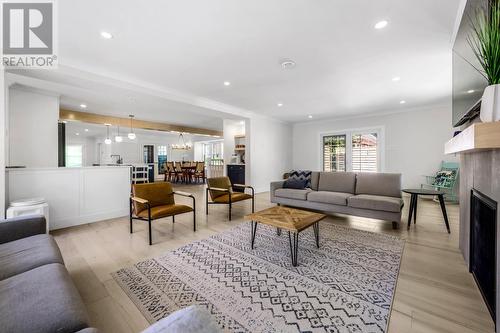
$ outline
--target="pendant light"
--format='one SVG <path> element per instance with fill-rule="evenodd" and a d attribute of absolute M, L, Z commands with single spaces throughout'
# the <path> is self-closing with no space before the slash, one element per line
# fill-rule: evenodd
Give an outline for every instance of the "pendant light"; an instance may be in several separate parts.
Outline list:
<path fill-rule="evenodd" d="M 123 139 L 121 135 L 120 137 L 120 127 L 118 123 L 117 128 L 117 135 L 115 137 L 115 142 L 119 143 L 120 141 L 121 143 Z"/>
<path fill-rule="evenodd" d="M 130 140 L 134 140 L 136 138 L 136 134 L 133 131 L 132 120 L 133 122 L 134 115 L 129 115 L 130 119 L 130 132 L 128 133 L 128 137 Z"/>
<path fill-rule="evenodd" d="M 109 137 L 109 128 L 110 124 L 105 124 L 105 125 L 107 129 L 107 136 L 105 140 L 104 141 L 105 144 L 110 145 L 112 142 L 110 138 Z"/>
<path fill-rule="evenodd" d="M 190 143 L 186 143 L 182 133 L 180 133 L 178 141 L 178 144 L 172 144 L 171 147 L 172 150 L 190 150 L 192 149 L 192 145 Z"/>

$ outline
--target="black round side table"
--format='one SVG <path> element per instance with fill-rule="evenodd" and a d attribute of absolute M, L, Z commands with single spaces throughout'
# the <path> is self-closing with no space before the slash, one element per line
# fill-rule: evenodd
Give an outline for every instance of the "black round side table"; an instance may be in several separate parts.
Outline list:
<path fill-rule="evenodd" d="M 402 191 L 411 195 L 410 202 L 409 214 L 408 219 L 408 229 L 410 229 L 412 217 L 413 214 L 414 218 L 414 223 L 416 225 L 418 196 L 420 195 L 427 196 L 436 196 L 438 197 L 443 216 L 446 226 L 448 233 L 450 233 L 450 229 L 444 200 L 444 193 L 436 190 L 426 189 L 403 189 Z"/>

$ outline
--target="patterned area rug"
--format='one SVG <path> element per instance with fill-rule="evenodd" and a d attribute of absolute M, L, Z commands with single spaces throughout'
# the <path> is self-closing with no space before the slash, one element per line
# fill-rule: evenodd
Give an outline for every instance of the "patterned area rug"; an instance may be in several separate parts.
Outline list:
<path fill-rule="evenodd" d="M 320 227 L 320 249 L 316 249 L 312 227 L 300 233 L 298 267 L 291 266 L 288 232 L 284 232 L 278 237 L 276 229 L 258 224 L 254 251 L 250 247 L 250 223 L 243 223 L 234 228 L 201 241 L 189 244 L 158 258 L 146 260 L 114 273 L 114 278 L 151 323 L 156 321 L 181 308 L 194 304 L 205 305 L 223 329 L 232 332 L 382 332 L 386 331 L 400 264 L 404 241 L 396 237 L 372 233 L 321 222 Z"/>

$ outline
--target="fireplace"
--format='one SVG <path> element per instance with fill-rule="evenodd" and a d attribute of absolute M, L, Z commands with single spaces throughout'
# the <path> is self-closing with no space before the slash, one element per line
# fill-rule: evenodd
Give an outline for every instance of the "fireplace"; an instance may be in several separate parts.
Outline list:
<path fill-rule="evenodd" d="M 496 262 L 496 251 L 497 247 L 496 243 L 497 227 L 497 202 L 475 189 L 471 189 L 470 234 L 470 263 L 469 268 L 480 290 L 484 300 L 496 325 L 496 289 L 497 291 L 496 278 L 497 271 Z"/>

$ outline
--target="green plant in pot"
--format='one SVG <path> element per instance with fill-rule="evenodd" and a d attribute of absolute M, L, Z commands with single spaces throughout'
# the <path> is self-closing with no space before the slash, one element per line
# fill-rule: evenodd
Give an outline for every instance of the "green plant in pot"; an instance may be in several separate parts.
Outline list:
<path fill-rule="evenodd" d="M 473 33 L 469 36 L 468 41 L 481 65 L 480 73 L 488 80 L 489 85 L 485 90 L 482 99 L 480 118 L 483 122 L 500 121 L 500 0 L 491 0 L 488 7 L 478 11 L 475 20 L 472 21 Z"/>

